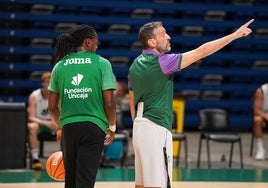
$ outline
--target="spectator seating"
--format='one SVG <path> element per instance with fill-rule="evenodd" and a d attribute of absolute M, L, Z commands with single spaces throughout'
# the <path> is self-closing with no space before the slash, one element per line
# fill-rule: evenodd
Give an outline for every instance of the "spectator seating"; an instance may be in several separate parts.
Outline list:
<path fill-rule="evenodd" d="M 141 51 L 141 45 L 138 41 L 138 29 L 143 24 L 150 21 L 161 20 L 166 28 L 168 33 L 171 37 L 172 49 L 171 53 L 182 52 L 193 49 L 205 42 L 218 38 L 231 32 L 249 19 L 253 18 L 257 19 L 252 25 L 253 35 L 234 42 L 215 54 L 199 61 L 174 75 L 174 93 L 185 98 L 185 128 L 196 128 L 199 108 L 211 107 L 224 108 L 230 112 L 230 118 L 231 126 L 236 129 L 247 129 L 252 126 L 248 115 L 252 104 L 249 98 L 258 86 L 267 81 L 267 67 L 268 25 L 267 18 L 268 2 L 264 0 L 226 0 L 222 1 L 204 0 L 140 0 L 136 1 L 130 0 L 101 0 L 97 1 L 89 0 L 66 1 L 41 0 L 37 2 L 33 0 L 0 0 L 0 44 L 0 98 L 5 101 L 22 102 L 27 102 L 27 95 L 41 84 L 32 78 L 34 71 L 45 71 L 52 70 L 54 64 L 53 56 L 55 40 L 58 35 L 74 25 L 81 24 L 89 24 L 95 27 L 98 33 L 100 42 L 97 52 L 111 61 L 113 69 L 118 80 L 127 81 L 128 68 L 133 60 Z"/>

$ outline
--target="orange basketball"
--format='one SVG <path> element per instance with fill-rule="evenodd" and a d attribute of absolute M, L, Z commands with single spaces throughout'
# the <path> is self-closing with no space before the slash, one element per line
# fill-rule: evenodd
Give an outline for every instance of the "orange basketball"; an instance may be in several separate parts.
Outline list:
<path fill-rule="evenodd" d="M 58 151 L 50 155 L 46 162 L 46 170 L 49 176 L 53 179 L 57 181 L 64 181 L 65 179 L 65 170 L 64 165 L 63 156 L 61 151 Z"/>

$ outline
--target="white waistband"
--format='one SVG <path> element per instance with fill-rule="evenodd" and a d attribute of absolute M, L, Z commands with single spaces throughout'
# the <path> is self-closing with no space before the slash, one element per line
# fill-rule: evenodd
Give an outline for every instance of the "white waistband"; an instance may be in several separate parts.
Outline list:
<path fill-rule="evenodd" d="M 137 109 L 137 113 L 136 117 L 138 118 L 142 118 L 143 117 L 144 103 L 145 102 L 139 102 L 138 105 Z"/>

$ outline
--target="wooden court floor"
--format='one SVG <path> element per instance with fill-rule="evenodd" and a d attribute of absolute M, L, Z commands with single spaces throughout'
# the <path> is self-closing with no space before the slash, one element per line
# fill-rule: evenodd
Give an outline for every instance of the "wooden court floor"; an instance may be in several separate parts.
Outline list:
<path fill-rule="evenodd" d="M 268 188 L 268 169 L 193 169 L 189 169 L 175 168 L 173 171 L 173 188 L 179 188 L 183 187 L 192 188 L 259 188 Z M 64 186 L 63 182 L 57 182 L 51 179 L 47 174 L 45 170 L 38 171 L 28 170 L 8 170 L 0 171 L 0 188 L 63 188 Z M 99 170 L 97 177 L 96 188 L 107 188 L 105 187 L 114 188 L 125 188 L 134 187 L 134 177 L 135 173 L 133 168 L 104 168 Z"/>

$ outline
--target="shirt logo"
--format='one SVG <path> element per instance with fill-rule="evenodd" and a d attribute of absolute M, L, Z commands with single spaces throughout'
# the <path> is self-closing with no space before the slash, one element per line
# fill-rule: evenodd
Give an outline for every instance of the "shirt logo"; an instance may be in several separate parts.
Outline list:
<path fill-rule="evenodd" d="M 72 82 L 71 83 L 76 86 L 78 86 L 82 80 L 84 76 L 83 75 L 78 73 L 76 76 L 72 77 Z"/>
<path fill-rule="evenodd" d="M 69 59 L 66 59 L 64 63 L 64 66 L 71 65 L 78 65 L 87 64 L 91 64 L 92 62 L 90 58 L 73 58 Z"/>
<path fill-rule="evenodd" d="M 44 108 L 46 109 L 42 109 L 41 114 L 43 116 L 49 115 L 48 114 L 48 108 Z"/>
<path fill-rule="evenodd" d="M 84 99 L 88 98 L 90 93 L 92 92 L 92 88 L 88 87 L 83 87 L 79 86 L 84 76 L 83 75 L 78 73 L 78 74 L 72 77 L 72 79 L 71 84 L 77 87 L 73 88 L 64 88 L 64 94 L 66 94 L 67 95 L 69 99 Z"/>

